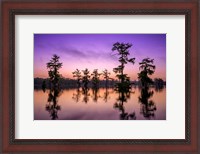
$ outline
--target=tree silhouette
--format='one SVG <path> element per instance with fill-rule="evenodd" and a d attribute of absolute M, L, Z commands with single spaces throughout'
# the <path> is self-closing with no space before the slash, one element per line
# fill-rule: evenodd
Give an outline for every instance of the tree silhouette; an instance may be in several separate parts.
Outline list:
<path fill-rule="evenodd" d="M 142 60 L 143 61 L 138 64 L 140 65 L 139 70 L 141 70 L 140 74 L 139 72 L 138 75 L 138 79 L 140 80 L 143 87 L 148 87 L 148 85 L 153 83 L 152 79 L 147 75 L 151 75 L 155 72 L 155 68 L 156 68 L 154 64 L 153 66 L 154 60 L 155 59 L 146 58 Z"/>
<path fill-rule="evenodd" d="M 79 89 L 81 85 L 81 71 L 78 69 L 76 69 L 73 73 L 72 71 L 73 77 L 75 77 L 77 79 L 77 83 Z"/>
<path fill-rule="evenodd" d="M 59 72 L 59 70 L 62 66 L 62 63 L 59 62 L 59 58 L 61 58 L 55 54 L 54 54 L 50 61 L 51 62 L 49 62 L 46 64 L 48 69 L 49 69 L 48 73 L 50 81 L 53 85 L 53 87 L 58 87 L 58 83 L 61 76 Z"/>
<path fill-rule="evenodd" d="M 117 54 L 119 57 L 118 61 L 120 62 L 120 65 L 112 70 L 116 73 L 116 77 L 120 80 L 119 84 L 118 82 L 116 87 L 119 91 L 123 91 L 125 92 L 129 91 L 129 90 L 131 87 L 130 78 L 126 75 L 128 74 L 124 74 L 124 69 L 126 64 L 129 62 L 133 64 L 135 63 L 135 58 L 130 58 L 129 60 L 128 55 L 130 54 L 128 49 L 132 46 L 132 44 L 126 43 L 120 43 L 118 42 L 114 44 L 113 45 L 112 51 L 117 51 Z"/>
<path fill-rule="evenodd" d="M 92 79 L 93 88 L 98 88 L 99 87 L 99 83 L 100 79 L 99 79 L 101 75 L 101 73 L 98 73 L 98 69 L 94 69 L 94 70 L 92 74 L 91 73 Z"/>
<path fill-rule="evenodd" d="M 108 84 L 110 72 L 109 73 L 107 69 L 106 68 L 103 72 L 103 77 L 106 81 L 106 89 L 108 86 Z"/>
<path fill-rule="evenodd" d="M 84 88 L 86 88 L 87 90 L 88 86 L 88 85 L 90 77 L 89 73 L 90 73 L 88 69 L 87 68 L 84 70 L 82 70 L 83 74 L 82 81 Z"/>

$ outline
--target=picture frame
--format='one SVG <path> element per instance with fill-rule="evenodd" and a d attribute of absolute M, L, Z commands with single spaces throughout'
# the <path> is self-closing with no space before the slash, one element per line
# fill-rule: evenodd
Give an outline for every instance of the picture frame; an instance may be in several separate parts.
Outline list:
<path fill-rule="evenodd" d="M 2 97 L 1 101 L 2 111 L 2 153 L 15 152 L 79 152 L 149 152 L 161 152 L 165 153 L 167 152 L 196 153 L 200 152 L 198 139 L 199 133 L 198 127 L 199 125 L 199 106 L 198 101 L 199 83 L 198 68 L 199 70 L 198 51 L 198 33 L 199 19 L 198 15 L 199 7 L 199 1 L 188 1 L 184 2 L 180 1 L 171 1 L 169 0 L 164 2 L 160 1 L 155 3 L 154 1 L 146 2 L 129 1 L 125 2 L 119 1 L 106 2 L 102 1 L 94 2 L 79 1 L 75 2 L 39 1 L 24 2 L 18 1 L 4 1 L 1 3 L 2 7 L 2 55 L 1 59 L 2 63 L 1 70 L 2 74 L 1 85 L 2 85 L 1 92 Z M 185 104 L 185 139 L 15 139 L 15 92 L 16 94 L 15 87 L 15 72 L 16 74 L 15 64 L 15 15 L 185 15 L 185 63 L 185 85 L 186 89 Z"/>

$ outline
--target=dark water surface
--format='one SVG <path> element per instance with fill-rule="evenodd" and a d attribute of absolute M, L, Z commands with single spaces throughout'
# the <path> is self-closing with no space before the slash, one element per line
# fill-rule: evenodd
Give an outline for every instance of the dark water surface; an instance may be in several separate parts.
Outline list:
<path fill-rule="evenodd" d="M 81 89 L 67 89 L 63 90 L 58 94 L 50 93 L 50 90 L 42 91 L 44 90 L 34 90 L 34 120 L 82 120 L 147 120 L 166 120 L 166 89 L 158 90 L 154 88 L 150 88 L 148 91 L 144 91 L 138 88 L 132 88 L 130 95 L 121 95 L 115 91 L 111 88 L 101 88 L 97 90 L 89 89 L 88 91 L 84 91 Z"/>

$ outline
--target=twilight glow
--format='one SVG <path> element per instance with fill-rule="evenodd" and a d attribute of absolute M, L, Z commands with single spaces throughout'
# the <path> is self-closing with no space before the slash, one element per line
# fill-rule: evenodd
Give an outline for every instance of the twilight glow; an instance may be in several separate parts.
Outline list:
<path fill-rule="evenodd" d="M 83 70 L 87 67 L 91 73 L 94 69 L 98 69 L 99 73 L 106 69 L 111 73 L 111 77 L 115 79 L 115 75 L 112 69 L 119 65 L 118 58 L 112 50 L 113 44 L 117 42 L 130 43 L 133 45 L 129 50 L 130 53 L 129 58 L 136 58 L 135 65 L 127 64 L 125 68 L 125 72 L 131 77 L 131 80 L 137 80 L 137 73 L 139 73 L 139 62 L 144 58 L 148 57 L 154 59 L 154 63 L 156 67 L 155 73 L 150 78 L 161 78 L 166 81 L 166 34 L 34 34 L 34 77 L 47 78 L 48 76 L 48 71 L 46 67 L 46 63 L 50 60 L 53 54 L 60 56 L 60 61 L 63 65 L 59 72 L 66 78 L 72 78 L 72 72 L 76 69 Z"/>

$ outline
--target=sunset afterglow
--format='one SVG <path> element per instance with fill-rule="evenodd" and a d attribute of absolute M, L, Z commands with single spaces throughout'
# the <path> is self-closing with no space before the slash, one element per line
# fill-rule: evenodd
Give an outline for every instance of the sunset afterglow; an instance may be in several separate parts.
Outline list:
<path fill-rule="evenodd" d="M 125 66 L 125 72 L 130 76 L 131 80 L 138 80 L 137 75 L 139 72 L 139 63 L 143 59 L 148 57 L 154 59 L 154 65 L 156 66 L 155 73 L 150 78 L 161 78 L 166 81 L 166 34 L 34 34 L 34 77 L 44 78 L 48 78 L 48 72 L 46 64 L 51 58 L 53 54 L 57 54 L 60 58 L 60 60 L 63 64 L 62 68 L 59 71 L 63 77 L 68 78 L 73 78 L 72 73 L 75 69 L 83 70 L 86 68 L 90 69 L 91 74 L 94 69 L 98 69 L 99 73 L 106 69 L 111 73 L 111 77 L 115 79 L 115 75 L 112 69 L 119 65 L 118 58 L 115 52 L 112 51 L 113 44 L 117 42 L 129 43 L 133 44 L 129 51 L 130 53 L 129 58 L 135 57 L 136 58 L 134 66 L 130 63 Z"/>

